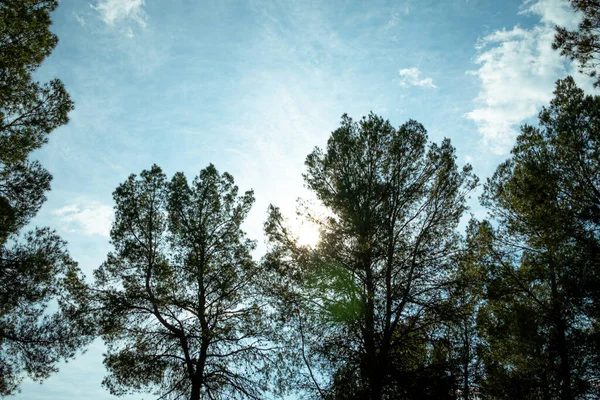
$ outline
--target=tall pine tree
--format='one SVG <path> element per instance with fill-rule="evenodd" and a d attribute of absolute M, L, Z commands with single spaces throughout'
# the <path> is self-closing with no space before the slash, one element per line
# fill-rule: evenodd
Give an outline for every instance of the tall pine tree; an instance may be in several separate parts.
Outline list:
<path fill-rule="evenodd" d="M 554 100 L 539 113 L 539 127 L 524 126 L 509 160 L 499 166 L 493 177 L 486 184 L 482 202 L 492 211 L 495 224 L 482 223 L 480 241 L 487 246 L 487 315 L 482 322 L 488 344 L 486 353 L 487 385 L 491 392 L 503 398 L 548 398 L 573 399 L 600 394 L 598 386 L 599 360 L 599 319 L 600 194 L 600 96 L 586 96 L 570 77 L 557 82 Z"/>
<path fill-rule="evenodd" d="M 116 250 L 109 254 L 105 263 L 96 271 L 96 298 L 102 309 L 100 315 L 102 335 L 109 348 L 104 361 L 109 373 L 103 384 L 114 394 L 119 395 L 130 392 L 149 391 L 165 399 L 236 399 L 241 398 L 262 399 L 269 387 L 268 374 L 277 364 L 269 334 L 268 309 L 258 288 L 260 271 L 250 255 L 255 243 L 246 238 L 241 226 L 254 201 L 252 190 L 240 195 L 231 175 L 220 173 L 211 165 L 199 173 L 190 185 L 182 173 L 177 173 L 169 183 L 159 167 L 155 166 L 137 176 L 132 175 L 114 191 L 115 218 L 110 238 Z"/>
<path fill-rule="evenodd" d="M 451 318 L 452 306 L 444 293 L 451 284 L 451 273 L 454 268 L 453 256 L 461 249 L 456 227 L 466 208 L 465 201 L 477 182 L 469 166 L 459 169 L 455 161 L 455 150 L 446 138 L 440 145 L 428 144 L 426 131 L 421 124 L 411 120 L 397 129 L 383 118 L 371 114 L 357 123 L 345 115 L 340 127 L 332 133 L 325 150 L 317 148 L 306 158 L 305 182 L 328 211 L 329 215 L 315 219 L 321 229 L 319 245 L 313 250 L 296 246 L 277 208 L 272 208 L 266 227 L 272 248 L 264 260 L 277 278 L 282 310 L 298 336 L 299 358 L 309 382 L 322 397 L 374 399 L 391 398 L 445 398 L 451 395 L 454 385 L 448 377 L 447 347 L 439 327 L 442 321 Z"/>
<path fill-rule="evenodd" d="M 56 79 L 44 84 L 33 81 L 32 74 L 57 45 L 57 38 L 49 29 L 51 22 L 50 14 L 58 5 L 57 1 L 41 0 L 7 0 L 0 3 L 0 396 L 15 393 L 24 375 L 36 380 L 44 379 L 54 372 L 59 361 L 73 357 L 76 350 L 91 340 L 94 330 L 86 315 L 86 287 L 77 265 L 69 256 L 64 242 L 49 228 L 41 228 L 22 234 L 22 229 L 38 211 L 45 199 L 45 192 L 50 189 L 51 175 L 38 162 L 29 160 L 30 153 L 45 144 L 49 134 L 56 128 L 68 122 L 68 113 L 74 106 L 61 81 Z"/>

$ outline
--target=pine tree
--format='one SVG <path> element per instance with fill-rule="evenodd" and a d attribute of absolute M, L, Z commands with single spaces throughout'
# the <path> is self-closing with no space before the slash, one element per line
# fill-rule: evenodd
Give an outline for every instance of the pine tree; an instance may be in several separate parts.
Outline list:
<path fill-rule="evenodd" d="M 461 249 L 456 227 L 466 208 L 465 201 L 477 182 L 468 165 L 461 170 L 455 163 L 455 151 L 447 138 L 439 145 L 427 143 L 427 134 L 422 125 L 412 120 L 396 129 L 381 117 L 371 114 L 357 123 L 345 115 L 339 128 L 333 132 L 324 151 L 317 148 L 306 158 L 305 182 L 330 214 L 322 218 L 314 218 L 321 230 L 319 245 L 313 250 L 296 246 L 278 210 L 273 207 L 266 227 L 272 247 L 264 263 L 271 268 L 279 284 L 282 313 L 300 337 L 301 361 L 309 378 L 306 387 L 312 382 L 320 396 L 331 398 L 447 398 L 454 385 L 447 376 L 448 356 L 440 326 L 442 321 L 451 318 L 452 308 L 444 293 L 451 285 L 451 272 L 455 267 L 452 257 Z"/>
<path fill-rule="evenodd" d="M 57 45 L 57 38 L 49 29 L 51 22 L 50 14 L 58 5 L 57 1 L 27 0 L 7 0 L 0 3 L 0 395 L 14 394 L 24 376 L 40 381 L 56 371 L 56 364 L 62 360 L 72 358 L 76 351 L 91 340 L 94 332 L 87 313 L 86 285 L 76 263 L 69 257 L 65 243 L 49 228 L 39 228 L 23 234 L 23 229 L 35 215 L 45 200 L 45 192 L 50 189 L 51 175 L 38 162 L 29 160 L 30 153 L 43 145 L 52 131 L 68 122 L 68 113 L 74 106 L 61 81 L 56 79 L 44 84 L 33 81 L 32 74 Z"/>

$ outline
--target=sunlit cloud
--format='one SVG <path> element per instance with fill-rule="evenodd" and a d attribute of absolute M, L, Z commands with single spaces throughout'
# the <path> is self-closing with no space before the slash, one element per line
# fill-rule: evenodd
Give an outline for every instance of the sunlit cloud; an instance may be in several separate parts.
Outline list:
<path fill-rule="evenodd" d="M 105 237 L 109 236 L 113 218 L 113 208 L 96 202 L 92 202 L 84 205 L 80 204 L 71 204 L 54 211 L 51 213 L 58 219 L 64 230 L 71 232 L 79 233 L 85 235 L 97 235 Z"/>
<path fill-rule="evenodd" d="M 568 9 L 568 3 L 560 0 L 541 0 L 537 1 L 527 1 L 522 5 L 521 13 L 538 15 L 541 23 L 528 30 L 515 25 L 512 29 L 497 30 L 481 39 L 477 45 L 477 54 L 474 60 L 479 69 L 470 72 L 480 80 L 481 89 L 475 102 L 476 108 L 464 116 L 476 123 L 484 145 L 497 154 L 506 154 L 511 148 L 518 133 L 519 126 L 528 119 L 536 116 L 542 106 L 548 103 L 552 96 L 556 80 L 574 73 L 573 68 L 552 47 L 555 31 L 555 24 L 571 27 L 576 26 L 579 16 Z"/>
<path fill-rule="evenodd" d="M 146 27 L 146 22 L 147 16 L 143 9 L 145 3 L 144 0 L 97 0 L 96 4 L 90 4 L 92 8 L 98 12 L 105 23 L 109 25 L 113 25 L 118 22 L 130 20 L 137 23 L 142 27 Z"/>

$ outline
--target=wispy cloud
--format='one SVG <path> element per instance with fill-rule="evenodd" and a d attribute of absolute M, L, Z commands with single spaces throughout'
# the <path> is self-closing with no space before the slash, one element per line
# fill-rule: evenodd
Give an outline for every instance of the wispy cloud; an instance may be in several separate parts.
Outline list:
<path fill-rule="evenodd" d="M 99 13 L 102 19 L 106 24 L 111 25 L 123 21 L 134 21 L 142 27 L 146 27 L 146 22 L 147 16 L 143 9 L 144 4 L 144 0 L 97 0 L 96 5 L 90 4 L 91 7 Z"/>
<path fill-rule="evenodd" d="M 75 19 L 82 27 L 86 25 L 86 22 L 84 18 L 78 14 L 76 13 L 73 14 Z"/>
<path fill-rule="evenodd" d="M 401 69 L 399 72 L 400 79 L 399 82 L 401 86 L 405 88 L 413 86 L 425 87 L 430 88 L 437 88 L 437 86 L 433 84 L 432 78 L 420 78 L 421 73 L 417 67 L 413 67 L 411 68 Z"/>
<path fill-rule="evenodd" d="M 238 122 L 219 129 L 224 132 L 237 132 L 237 145 L 246 154 L 235 158 L 231 167 L 226 167 L 241 182 L 248 182 L 256 191 L 256 204 L 248 218 L 246 227 L 250 237 L 261 238 L 267 204 L 272 203 L 280 207 L 284 215 L 294 218 L 296 198 L 310 198 L 310 193 L 303 187 L 302 176 L 304 169 L 303 161 L 315 145 L 324 146 L 329 134 L 338 124 L 339 116 L 346 112 L 357 118 L 378 106 L 370 101 L 376 96 L 366 93 L 357 87 L 356 65 L 346 64 L 346 68 L 339 69 L 340 60 L 364 60 L 368 46 L 362 44 L 368 41 L 360 35 L 348 40 L 343 39 L 339 29 L 335 29 L 334 24 L 340 17 L 338 8 L 327 5 L 320 7 L 305 7 L 303 2 L 255 2 L 252 11 L 262 26 L 252 39 L 252 44 L 244 53 L 243 58 L 253 60 L 239 83 L 239 89 L 246 95 L 235 97 L 229 107 L 240 110 Z M 297 222 L 293 227 L 309 243 L 315 237 L 307 226 Z M 354 25 L 375 22 L 368 19 L 373 17 L 357 11 L 352 17 Z M 378 22 L 385 21 L 385 15 L 378 10 Z M 259 241 L 258 255 L 266 249 Z"/>
<path fill-rule="evenodd" d="M 575 29 L 580 20 L 580 16 L 574 12 L 564 0 L 525 0 L 521 8 L 520 14 L 528 14 L 532 13 L 540 16 L 542 24 L 565 26 L 570 29 Z"/>
<path fill-rule="evenodd" d="M 541 107 L 550 100 L 556 80 L 574 72 L 572 67 L 555 51 L 551 47 L 554 36 L 554 24 L 572 27 L 577 24 L 578 16 L 568 9 L 568 4 L 561 0 L 528 0 L 522 5 L 521 14 L 537 14 L 542 22 L 530 29 L 524 29 L 517 26 L 509 30 L 504 29 L 495 31 L 481 39 L 477 46 L 477 55 L 474 61 L 479 67 L 476 71 L 469 71 L 481 81 L 481 89 L 477 98 L 475 109 L 464 116 L 476 123 L 484 144 L 497 154 L 506 154 L 512 146 L 520 124 L 530 118 L 535 117 Z"/>
<path fill-rule="evenodd" d="M 113 208 L 96 202 L 92 202 L 84 205 L 80 204 L 72 204 L 53 211 L 52 213 L 60 222 L 65 230 L 86 235 L 98 235 L 108 237 L 110 232 L 111 226 L 113 219 Z"/>

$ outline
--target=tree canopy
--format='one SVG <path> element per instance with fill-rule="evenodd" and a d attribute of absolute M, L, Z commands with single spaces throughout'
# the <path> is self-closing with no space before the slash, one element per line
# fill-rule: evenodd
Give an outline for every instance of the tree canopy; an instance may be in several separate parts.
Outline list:
<path fill-rule="evenodd" d="M 479 245 L 487 244 L 487 261 L 484 265 L 488 276 L 486 313 L 481 318 L 488 342 L 485 354 L 488 388 L 499 397 L 575 399 L 599 394 L 596 382 L 599 370 L 598 357 L 598 256 L 600 252 L 600 152 L 599 120 L 600 96 L 584 96 L 571 77 L 557 82 L 554 100 L 539 113 L 539 127 L 525 125 L 512 152 L 512 158 L 500 165 L 492 178 L 488 180 L 482 201 L 491 211 L 497 225 L 482 224 Z"/>
<path fill-rule="evenodd" d="M 144 171 L 138 176 L 132 175 L 114 191 L 115 218 L 110 238 L 115 249 L 96 273 L 96 298 L 101 304 L 101 332 L 109 348 L 104 361 L 110 374 L 103 383 L 112 393 L 118 395 L 135 391 L 151 391 L 162 398 L 219 399 L 250 398 L 261 399 L 270 386 L 267 377 L 277 363 L 268 334 L 269 317 L 257 283 L 260 276 L 258 267 L 250 255 L 255 243 L 246 238 L 241 226 L 254 201 L 252 190 L 240 195 L 231 175 L 219 173 L 211 164 L 199 174 L 190 185 L 182 173 L 176 173 L 169 183 L 158 165 Z"/>
<path fill-rule="evenodd" d="M 83 278 L 76 264 L 69 256 L 64 242 L 49 228 L 37 228 L 30 232 L 21 232 L 45 201 L 45 192 L 50 189 L 51 175 L 38 162 L 29 160 L 30 153 L 46 143 L 48 135 L 56 128 L 68 122 L 68 112 L 73 109 L 73 104 L 61 81 L 56 79 L 44 84 L 33 81 L 32 74 L 57 45 L 57 38 L 49 29 L 51 23 L 50 14 L 57 6 L 57 1 L 26 0 L 7 0 L 0 3 L 0 395 L 12 394 L 17 390 L 24 376 L 37 380 L 45 379 L 56 370 L 56 364 L 61 360 L 72 358 L 77 350 L 92 339 L 93 329 L 85 315 L 86 289 Z"/>
<path fill-rule="evenodd" d="M 345 115 L 340 127 L 332 133 L 325 151 L 317 148 L 306 158 L 307 173 L 303 176 L 307 185 L 327 209 L 329 214 L 314 220 L 320 225 L 320 242 L 314 250 L 299 248 L 287 233 L 280 213 L 273 207 L 266 228 L 272 247 L 265 261 L 286 285 L 282 289 L 292 324 L 303 330 L 300 347 L 306 347 L 305 364 L 325 365 L 330 375 L 319 395 L 333 398 L 401 398 L 418 396 L 443 399 L 453 387 L 444 378 L 443 357 L 436 360 L 436 326 L 450 318 L 448 298 L 443 295 L 450 286 L 454 255 L 459 251 L 460 240 L 455 230 L 466 207 L 466 200 L 477 181 L 468 165 L 461 169 L 456 165 L 454 150 L 447 138 L 440 144 L 428 144 L 426 131 L 421 124 L 411 120 L 397 129 L 381 117 L 371 114 L 357 123 Z"/>
<path fill-rule="evenodd" d="M 578 63 L 580 72 L 585 74 L 595 79 L 594 86 L 597 87 L 600 85 L 597 68 L 599 64 L 600 46 L 600 1 L 596 0 L 567 0 L 573 9 L 582 15 L 582 19 L 579 23 L 577 30 L 570 30 L 564 27 L 557 26 L 554 41 L 552 45 L 555 50 L 560 50 L 561 55 L 568 57 L 569 59 Z"/>
<path fill-rule="evenodd" d="M 114 219 L 110 233 L 112 249 L 94 273 L 93 286 L 89 286 L 62 239 L 49 227 L 28 228 L 45 200 L 53 176 L 30 156 L 45 144 L 54 130 L 68 123 L 74 104 L 60 79 L 37 83 L 34 74 L 59 41 L 50 29 L 57 0 L 0 0 L 0 397 L 17 393 L 24 378 L 42 382 L 98 335 L 106 343 L 104 387 L 115 396 L 145 391 L 164 399 L 262 399 L 289 395 L 330 400 L 435 399 L 585 399 L 600 398 L 600 96 L 586 95 L 570 76 L 557 82 L 553 99 L 539 114 L 537 123 L 523 125 L 510 156 L 484 184 L 479 203 L 490 212 L 486 220 L 466 219 L 468 199 L 479 183 L 469 164 L 459 167 L 452 141 L 431 142 L 423 125 L 411 119 L 397 128 L 373 112 L 357 121 L 344 114 L 323 149 L 316 147 L 305 159 L 304 185 L 315 195 L 317 206 L 302 202 L 299 215 L 319 227 L 319 240 L 315 246 L 301 245 L 278 206 L 270 205 L 264 227 L 268 249 L 259 262 L 252 257 L 257 245 L 243 229 L 255 200 L 253 190 L 241 193 L 232 176 L 210 164 L 190 181 L 181 171 L 169 178 L 158 165 L 128 177 L 113 193 Z M 553 47 L 574 62 L 599 85 L 600 0 L 568 0 L 571 7 L 583 17 L 576 31 L 557 26 Z"/>

